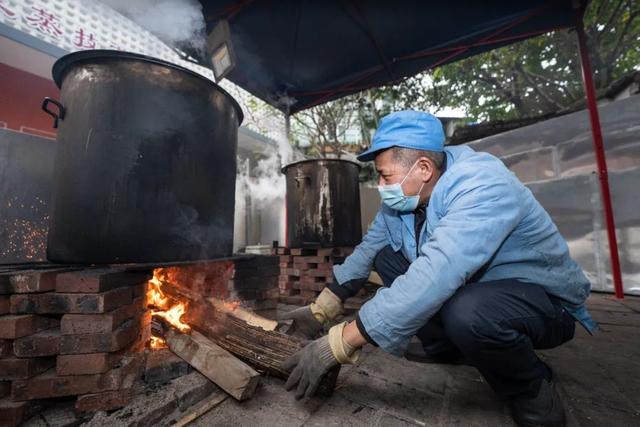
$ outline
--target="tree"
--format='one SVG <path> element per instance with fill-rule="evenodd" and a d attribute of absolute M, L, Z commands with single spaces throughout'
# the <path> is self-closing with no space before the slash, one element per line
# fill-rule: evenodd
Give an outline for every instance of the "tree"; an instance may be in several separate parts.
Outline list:
<path fill-rule="evenodd" d="M 392 111 L 411 109 L 435 112 L 447 108 L 464 109 L 470 119 L 483 121 L 504 120 L 536 116 L 574 107 L 584 101 L 576 37 L 574 31 L 563 30 L 543 35 L 455 62 L 408 78 L 398 84 L 367 90 L 293 115 L 297 137 L 310 141 L 315 155 L 325 156 L 328 151 L 339 153 L 345 131 L 350 127 L 358 127 L 361 137 L 360 145 L 367 146 L 381 118 Z M 640 67 L 640 3 L 636 0 L 592 0 L 585 14 L 585 30 L 597 89 L 602 92 L 615 80 Z"/>
<path fill-rule="evenodd" d="M 583 101 L 580 65 L 574 32 L 564 30 L 547 34 L 443 66 L 433 71 L 432 99 L 438 107 L 453 106 L 464 107 L 471 118 L 486 120 L 510 119 L 544 114 L 572 107 Z M 640 3 L 635 0 L 593 0 L 586 11 L 584 22 L 596 88 L 602 92 L 616 79 L 640 66 Z"/>
<path fill-rule="evenodd" d="M 346 132 L 355 126 L 358 118 L 357 107 L 358 99 L 353 96 L 349 96 L 302 111 L 292 116 L 292 130 L 293 138 L 299 146 L 302 140 L 310 145 L 310 153 L 316 157 L 326 157 L 330 154 L 334 154 L 337 158 L 341 158 Z"/>

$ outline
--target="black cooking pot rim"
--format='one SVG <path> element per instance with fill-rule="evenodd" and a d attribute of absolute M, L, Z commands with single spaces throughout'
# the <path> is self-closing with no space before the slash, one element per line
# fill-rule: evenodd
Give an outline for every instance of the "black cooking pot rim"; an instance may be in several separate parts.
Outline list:
<path fill-rule="evenodd" d="M 327 158 L 319 158 L 317 159 L 307 159 L 293 162 L 286 165 L 281 168 L 281 173 L 286 173 L 286 170 L 290 167 L 304 163 L 327 162 L 335 162 L 350 163 L 356 166 L 360 171 L 361 165 L 353 161 L 345 159 Z"/>
<path fill-rule="evenodd" d="M 231 101 L 238 114 L 239 121 L 238 126 L 242 124 L 244 117 L 242 110 L 239 104 L 229 93 L 216 83 L 198 73 L 181 66 L 156 58 L 136 53 L 105 49 L 97 49 L 93 50 L 87 50 L 74 52 L 60 57 L 54 64 L 52 68 L 52 77 L 58 88 L 61 88 L 63 76 L 70 66 L 77 63 L 94 59 L 121 58 L 132 59 L 149 62 L 168 67 L 185 72 L 193 76 L 203 80 L 211 84 Z"/>

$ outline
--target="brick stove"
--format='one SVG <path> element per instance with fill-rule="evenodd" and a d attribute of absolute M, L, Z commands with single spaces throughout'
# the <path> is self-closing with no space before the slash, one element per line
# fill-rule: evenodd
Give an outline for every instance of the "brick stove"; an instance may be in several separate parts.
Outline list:
<path fill-rule="evenodd" d="M 277 306 L 279 263 L 278 256 L 242 256 L 224 260 L 192 263 L 143 270 L 133 270 L 141 266 L 105 268 L 83 268 L 55 267 L 39 270 L 3 270 L 0 274 L 0 415 L 1 425 L 17 425 L 52 402 L 73 401 L 75 411 L 81 415 L 97 411 L 111 410 L 126 406 L 132 397 L 134 388 L 140 384 L 151 337 L 151 314 L 147 299 L 148 283 L 152 276 L 164 274 L 163 291 L 173 298 L 200 298 L 215 297 L 234 307 L 238 305 L 255 311 L 265 317 L 274 317 Z"/>

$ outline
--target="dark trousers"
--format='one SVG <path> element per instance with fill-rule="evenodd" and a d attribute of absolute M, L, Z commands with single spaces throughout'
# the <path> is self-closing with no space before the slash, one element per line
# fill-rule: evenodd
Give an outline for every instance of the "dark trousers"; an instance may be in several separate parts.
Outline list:
<path fill-rule="evenodd" d="M 428 356 L 442 361 L 453 360 L 461 355 L 467 363 L 476 367 L 497 394 L 507 398 L 519 396 L 536 396 L 542 380 L 550 376 L 547 366 L 537 357 L 534 349 L 547 349 L 555 347 L 573 338 L 575 327 L 575 320 L 561 305 L 558 300 L 546 293 L 540 285 L 521 282 L 511 279 L 479 283 L 468 283 L 458 289 L 453 295 L 416 335 L 420 338 Z M 395 252 L 388 246 L 378 253 L 373 266 L 386 286 L 390 286 L 397 276 L 404 274 L 410 265 L 401 252 Z"/>

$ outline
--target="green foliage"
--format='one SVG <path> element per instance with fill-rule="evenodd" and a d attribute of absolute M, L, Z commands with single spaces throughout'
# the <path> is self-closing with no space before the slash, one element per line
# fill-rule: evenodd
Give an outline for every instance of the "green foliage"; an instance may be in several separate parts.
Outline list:
<path fill-rule="evenodd" d="M 526 117 L 557 111 L 574 105 L 583 99 L 581 72 L 575 32 L 565 30 L 547 34 L 443 66 L 432 72 L 435 107 L 453 106 L 465 108 L 470 118 L 481 120 L 494 120 Z M 585 30 L 597 89 L 606 89 L 612 82 L 640 65 L 640 2 L 633 0 L 595 0 L 590 3 L 585 16 Z"/>

